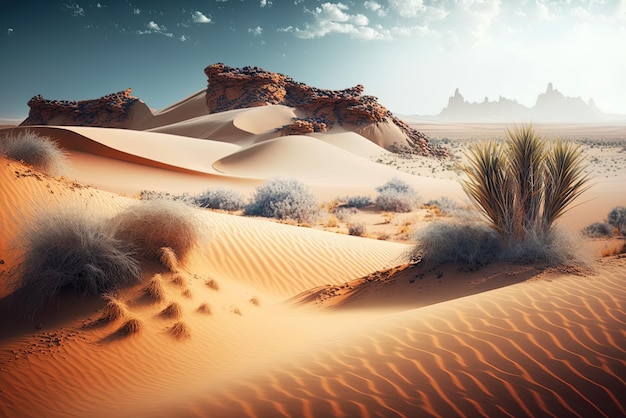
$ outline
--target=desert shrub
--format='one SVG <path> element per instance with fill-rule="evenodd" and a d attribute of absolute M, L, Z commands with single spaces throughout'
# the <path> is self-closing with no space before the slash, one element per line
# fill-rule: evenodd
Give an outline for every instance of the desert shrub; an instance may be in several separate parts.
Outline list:
<path fill-rule="evenodd" d="M 372 204 L 372 200 L 370 196 L 362 195 L 364 196 L 350 196 L 348 197 L 345 205 L 346 207 L 357 208 L 361 208 Z"/>
<path fill-rule="evenodd" d="M 340 207 L 335 211 L 335 215 L 337 219 L 343 222 L 345 222 L 349 221 L 350 217 L 355 214 L 359 212 L 358 211 L 355 207 L 350 208 L 344 207 Z"/>
<path fill-rule="evenodd" d="M 465 264 L 472 268 L 479 267 L 495 260 L 502 248 L 501 239 L 495 231 L 483 223 L 478 222 L 468 223 L 442 221 L 429 223 L 417 232 L 415 238 L 417 243 L 413 251 L 412 258 L 421 260 L 428 265 L 438 265 L 449 262 Z"/>
<path fill-rule="evenodd" d="M 419 200 L 419 195 L 409 184 L 398 178 L 393 178 L 386 183 L 376 188 L 378 194 L 376 198 L 376 203 L 383 211 L 402 212 L 411 212 Z"/>
<path fill-rule="evenodd" d="M 317 212 L 317 204 L 315 196 L 309 192 L 305 185 L 295 179 L 289 179 L 273 178 L 257 188 L 251 202 L 245 208 L 245 215 L 269 217 L 281 219 L 291 219 L 300 222 L 304 222 L 312 220 L 315 216 Z"/>
<path fill-rule="evenodd" d="M 161 199 L 144 201 L 128 207 L 112 219 L 113 229 L 116 237 L 126 241 L 133 245 L 141 255 L 149 259 L 160 260 L 163 247 L 169 247 L 177 257 L 179 262 L 184 263 L 193 248 L 199 240 L 198 224 L 193 208 L 181 202 Z"/>
<path fill-rule="evenodd" d="M 17 272 L 16 288 L 23 299 L 22 305 L 26 314 L 33 314 L 47 303 L 54 299 L 63 288 L 73 289 L 85 296 L 108 293 L 123 285 L 141 282 L 141 269 L 129 245 L 115 237 L 102 221 L 90 216 L 83 210 L 61 207 L 53 210 L 39 213 L 31 220 L 20 234 L 23 256 Z"/>
<path fill-rule="evenodd" d="M 234 190 L 226 188 L 218 188 L 214 189 L 209 189 L 194 198 L 194 203 L 198 206 L 205 208 L 216 209 L 230 211 L 237 211 L 243 209 L 245 205 L 243 196 Z"/>
<path fill-rule="evenodd" d="M 605 222 L 594 222 L 583 229 L 582 233 L 587 236 L 594 238 L 605 237 L 609 237 L 613 235 L 613 227 Z"/>
<path fill-rule="evenodd" d="M 56 141 L 46 136 L 41 136 L 34 132 L 30 131 L 22 131 L 17 133 L 11 133 L 0 138 L 0 153 L 12 159 L 25 162 L 40 172 L 53 176 L 58 176 L 67 172 L 69 167 L 69 161 L 67 155 L 58 145 Z"/>
<path fill-rule="evenodd" d="M 500 260 L 522 264 L 532 264 L 541 263 L 551 265 L 585 265 L 588 261 L 580 246 L 580 240 L 577 240 L 575 236 L 561 229 L 553 228 L 544 235 L 531 231 L 527 231 L 524 240 L 510 242 L 504 246 L 499 258 Z"/>
<path fill-rule="evenodd" d="M 609 213 L 607 217 L 607 222 L 612 226 L 618 229 L 621 234 L 626 234 L 626 207 L 622 206 L 619 206 L 612 209 Z"/>
<path fill-rule="evenodd" d="M 151 190 L 141 190 L 139 198 L 141 200 L 168 200 L 179 201 L 187 203 L 193 203 L 196 201 L 188 193 L 178 194 L 172 194 L 168 192 L 162 192 Z"/>
<path fill-rule="evenodd" d="M 507 131 L 507 141 L 503 144 L 492 142 L 473 144 L 466 153 L 467 163 L 462 169 L 466 176 L 462 183 L 464 190 L 491 225 L 504 239 L 513 243 L 518 243 L 526 239 L 533 240 L 538 237 L 548 238 L 555 221 L 565 213 L 572 202 L 588 189 L 589 175 L 584 172 L 583 157 L 579 147 L 559 141 L 549 146 L 536 134 L 531 126 L 526 126 Z"/>
<path fill-rule="evenodd" d="M 450 198 L 445 196 L 436 199 L 430 200 L 423 205 L 426 207 L 436 207 L 440 210 L 442 214 L 446 215 L 450 215 L 454 213 L 459 210 L 459 206 L 458 206 L 457 202 Z"/>
<path fill-rule="evenodd" d="M 359 222 L 355 223 L 353 223 L 349 225 L 348 229 L 349 235 L 358 236 L 362 236 L 365 234 L 366 230 L 365 225 Z"/>

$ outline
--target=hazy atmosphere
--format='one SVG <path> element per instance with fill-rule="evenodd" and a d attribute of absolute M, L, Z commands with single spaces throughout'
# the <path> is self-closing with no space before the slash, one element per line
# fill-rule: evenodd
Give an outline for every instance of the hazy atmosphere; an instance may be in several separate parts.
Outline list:
<path fill-rule="evenodd" d="M 342 89 L 361 83 L 389 109 L 400 114 L 438 114 L 457 87 L 468 101 L 496 100 L 501 95 L 530 107 L 549 82 L 569 97 L 593 98 L 602 112 L 626 114 L 626 49 L 622 46 L 626 35 L 626 1 L 527 1 L 515 2 L 462 0 L 456 1 L 389 0 L 328 2 L 305 0 L 274 0 L 246 1 L 234 0 L 162 2 L 146 1 L 52 1 L 42 2 L 5 0 L 0 7 L 0 48 L 4 59 L 0 76 L 0 118 L 22 118 L 28 115 L 27 101 L 38 93 L 49 99 L 79 100 L 97 97 L 131 87 L 134 95 L 158 110 L 207 86 L 202 68 L 218 61 L 233 66 L 255 66 L 289 75 L 299 81 L 322 88 Z"/>

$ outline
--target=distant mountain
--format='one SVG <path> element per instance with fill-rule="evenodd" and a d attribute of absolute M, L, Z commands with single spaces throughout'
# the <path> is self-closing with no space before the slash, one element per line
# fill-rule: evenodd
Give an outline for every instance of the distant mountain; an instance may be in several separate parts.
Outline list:
<path fill-rule="evenodd" d="M 626 116 L 604 114 L 596 106 L 592 98 L 587 104 L 581 97 L 567 97 L 549 83 L 545 92 L 538 95 L 535 105 L 529 108 L 513 100 L 501 97 L 496 101 L 489 101 L 487 97 L 481 102 L 467 102 L 457 88 L 453 96 L 449 98 L 448 104 L 437 117 L 446 121 L 471 122 L 540 122 L 585 123 L 602 122 L 626 119 Z"/>

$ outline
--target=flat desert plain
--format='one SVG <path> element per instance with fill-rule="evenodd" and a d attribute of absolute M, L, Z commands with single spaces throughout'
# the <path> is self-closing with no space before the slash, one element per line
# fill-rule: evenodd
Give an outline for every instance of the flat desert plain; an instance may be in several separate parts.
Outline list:
<path fill-rule="evenodd" d="M 446 196 L 463 206 L 468 204 L 459 184 L 456 166 L 469 142 L 504 137 L 505 125 L 438 124 L 413 122 L 413 126 L 452 151 L 449 160 L 394 155 L 361 136 L 338 127 L 325 134 L 273 136 L 271 131 L 293 116 L 285 106 L 268 106 L 197 117 L 143 131 L 67 126 L 4 127 L 0 134 L 26 129 L 55 139 L 70 157 L 70 170 L 62 177 L 50 177 L 18 161 L 0 158 L 0 417 L 285 417 L 550 416 L 609 417 L 626 416 L 626 257 L 610 254 L 623 240 L 578 238 L 589 260 L 585 269 L 494 263 L 473 271 L 456 264 L 429 268 L 409 261 L 414 231 L 445 216 L 427 205 L 406 214 L 382 212 L 374 205 L 337 216 L 332 202 L 343 196 L 376 195 L 376 188 L 394 176 L 412 185 L 426 202 Z M 142 283 L 121 288 L 107 299 L 64 291 L 31 318 L 23 318 L 11 285 L 21 257 L 20 234 L 38 212 L 72 209 L 108 220 L 138 201 L 141 190 L 193 195 L 212 187 L 228 187 L 248 197 L 271 177 L 287 177 L 301 180 L 319 199 L 321 213 L 316 221 L 303 225 L 198 208 L 192 209 L 199 240 L 183 263 L 142 262 Z M 603 220 L 612 207 L 626 204 L 626 126 L 536 125 L 537 132 L 580 142 L 594 185 L 558 224 L 576 235 L 584 225 Z M 363 237 L 347 234 L 350 222 L 364 225 Z M 159 296 L 145 291 L 149 282 L 160 287 Z"/>

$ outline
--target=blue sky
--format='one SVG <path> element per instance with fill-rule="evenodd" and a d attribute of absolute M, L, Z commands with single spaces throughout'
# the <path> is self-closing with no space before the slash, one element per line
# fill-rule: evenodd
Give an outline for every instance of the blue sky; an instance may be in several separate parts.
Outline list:
<path fill-rule="evenodd" d="M 409 0 L 331 1 L 297 0 L 115 1 L 0 0 L 0 117 L 25 117 L 28 112 L 27 101 L 37 93 L 51 99 L 79 100 L 97 97 L 131 87 L 134 94 L 155 109 L 163 108 L 207 86 L 203 68 L 218 61 L 233 66 L 251 65 L 286 74 L 315 87 L 339 89 L 363 83 L 367 94 L 377 96 L 382 104 L 398 114 L 438 114 L 457 87 L 468 101 L 495 100 L 501 95 L 531 107 L 549 82 L 566 95 L 592 99 L 605 112 L 626 114 L 626 0 L 501 1 L 495 0 Z"/>

